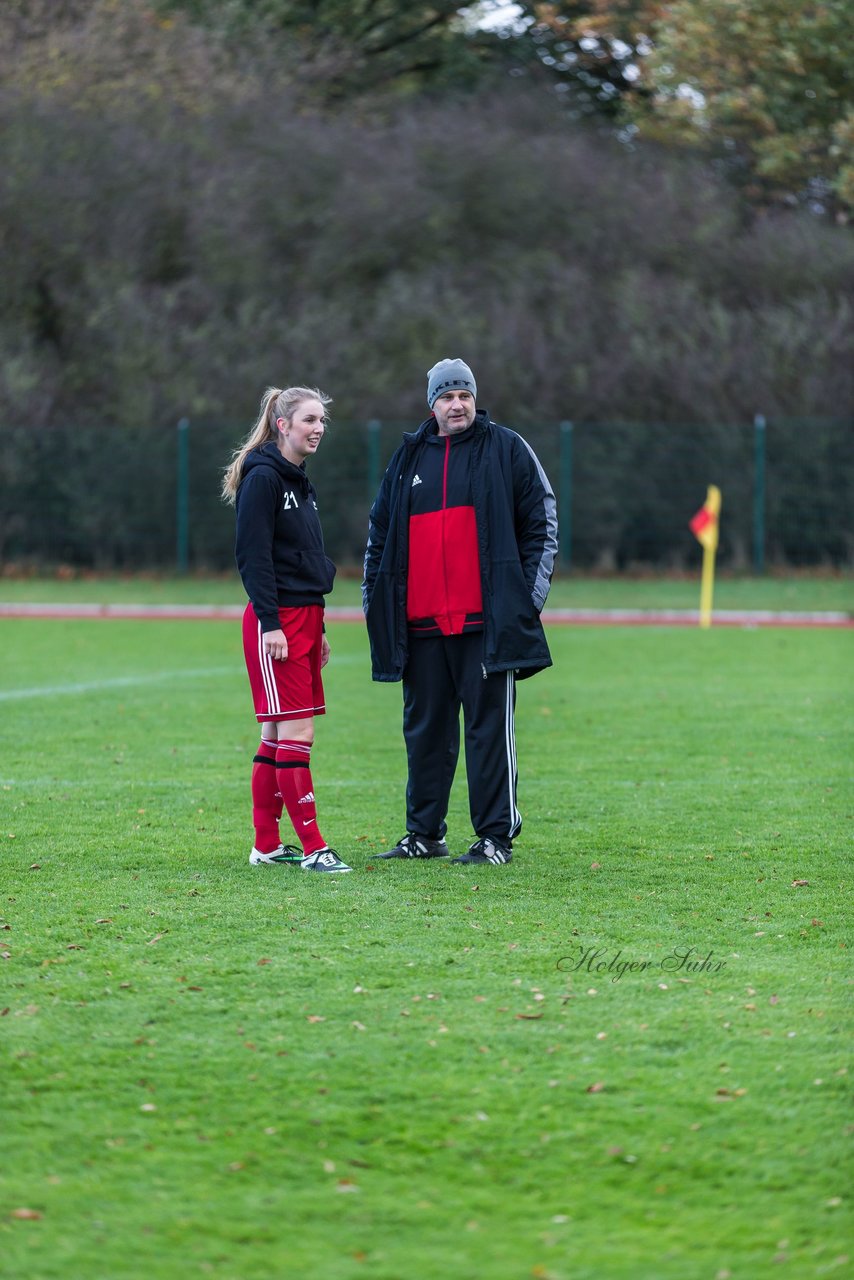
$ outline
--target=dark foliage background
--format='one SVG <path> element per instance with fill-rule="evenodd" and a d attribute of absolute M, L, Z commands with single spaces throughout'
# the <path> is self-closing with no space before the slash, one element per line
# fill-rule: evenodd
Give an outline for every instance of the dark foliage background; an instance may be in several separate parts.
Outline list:
<path fill-rule="evenodd" d="M 45 559 L 119 566 L 168 563 L 174 546 L 175 422 L 186 415 L 193 423 L 193 563 L 219 565 L 229 559 L 230 516 L 217 507 L 218 474 L 251 422 L 264 386 L 306 381 L 333 394 L 336 423 L 317 466 L 335 501 L 354 505 L 353 516 L 326 516 L 332 551 L 348 560 L 360 554 L 371 476 L 363 423 L 374 417 L 388 424 L 382 448 L 425 415 L 425 370 L 443 355 L 462 355 L 476 370 L 482 406 L 535 442 L 558 485 L 558 422 L 576 423 L 573 499 L 574 563 L 676 563 L 684 553 L 684 524 L 712 481 L 725 488 L 732 562 L 749 559 L 753 416 L 768 417 L 768 553 L 785 561 L 849 563 L 854 555 L 852 461 L 854 243 L 848 230 L 805 213 L 755 215 L 701 160 L 649 145 L 634 150 L 592 127 L 570 122 L 552 96 L 509 80 L 464 95 L 448 85 L 371 108 L 315 106 L 296 73 L 276 79 L 263 59 L 242 82 L 231 65 L 212 94 L 219 54 L 189 35 L 172 70 L 154 68 L 129 37 L 119 69 L 136 91 L 122 94 L 106 73 L 86 92 L 79 63 L 74 91 L 28 92 L 18 84 L 0 96 L 0 226 L 4 284 L 0 298 L 0 549 L 7 560 Z"/>

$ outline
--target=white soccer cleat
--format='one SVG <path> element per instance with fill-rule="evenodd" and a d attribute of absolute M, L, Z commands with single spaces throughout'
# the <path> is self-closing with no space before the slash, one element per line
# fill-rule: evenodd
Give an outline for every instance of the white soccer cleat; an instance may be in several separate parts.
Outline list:
<path fill-rule="evenodd" d="M 268 853 L 264 853 L 253 847 L 249 857 L 250 865 L 269 864 L 286 864 L 295 865 L 301 863 L 303 856 L 302 851 L 292 846 L 285 846 L 281 843 L 277 849 Z"/>

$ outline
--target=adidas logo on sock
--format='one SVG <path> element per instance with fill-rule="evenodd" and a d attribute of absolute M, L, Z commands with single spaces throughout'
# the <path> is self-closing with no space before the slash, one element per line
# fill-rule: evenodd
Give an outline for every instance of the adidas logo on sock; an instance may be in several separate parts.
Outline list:
<path fill-rule="evenodd" d="M 301 804 L 313 803 L 315 801 L 315 797 L 313 791 L 311 791 L 299 799 L 298 803 Z"/>

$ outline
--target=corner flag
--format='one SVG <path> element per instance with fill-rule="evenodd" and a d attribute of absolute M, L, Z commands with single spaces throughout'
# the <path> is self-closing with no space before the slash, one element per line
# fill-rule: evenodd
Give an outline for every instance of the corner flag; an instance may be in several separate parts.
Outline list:
<path fill-rule="evenodd" d="M 716 550 L 718 546 L 719 520 L 722 499 L 720 490 L 715 485 L 709 485 L 705 502 L 689 523 L 689 528 L 703 547 L 703 561 L 699 625 L 707 629 L 711 624 L 711 619 Z"/>

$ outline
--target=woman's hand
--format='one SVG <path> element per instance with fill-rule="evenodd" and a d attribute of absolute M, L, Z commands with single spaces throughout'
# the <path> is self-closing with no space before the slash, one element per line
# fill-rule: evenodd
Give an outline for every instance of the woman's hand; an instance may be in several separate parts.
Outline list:
<path fill-rule="evenodd" d="M 320 665 L 322 669 L 328 662 L 330 654 L 330 646 L 325 633 L 322 635 Z"/>
<path fill-rule="evenodd" d="M 286 660 L 288 655 L 288 643 L 284 633 L 280 630 L 263 633 L 263 646 L 265 651 L 271 658 L 282 661 Z"/>

